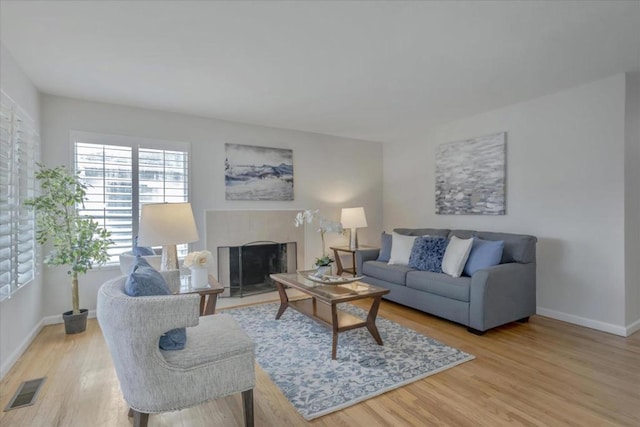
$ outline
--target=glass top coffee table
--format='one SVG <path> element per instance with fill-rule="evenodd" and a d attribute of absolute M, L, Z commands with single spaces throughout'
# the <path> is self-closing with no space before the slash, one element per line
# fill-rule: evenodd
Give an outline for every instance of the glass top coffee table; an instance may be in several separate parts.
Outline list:
<path fill-rule="evenodd" d="M 286 309 L 290 307 L 332 329 L 333 334 L 332 351 L 332 359 L 336 359 L 338 338 L 338 333 L 362 327 L 366 327 L 378 344 L 384 345 L 376 327 L 375 322 L 382 296 L 389 293 L 388 289 L 381 288 L 358 281 L 345 284 L 324 284 L 311 281 L 304 277 L 314 271 L 303 271 L 298 273 L 273 274 L 269 276 L 276 282 L 281 304 L 276 315 L 276 321 L 280 318 Z M 373 298 L 366 321 L 356 317 L 337 308 L 337 304 L 367 298 Z M 299 299 L 290 301 L 286 292 L 286 287 L 293 288 L 310 296 L 310 298 Z"/>

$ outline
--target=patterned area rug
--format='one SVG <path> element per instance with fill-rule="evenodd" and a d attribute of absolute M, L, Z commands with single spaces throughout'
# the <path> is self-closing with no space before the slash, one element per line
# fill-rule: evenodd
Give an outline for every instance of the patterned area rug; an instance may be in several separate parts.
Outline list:
<path fill-rule="evenodd" d="M 473 356 L 429 338 L 386 319 L 378 317 L 376 323 L 384 344 L 379 347 L 366 328 L 339 333 L 337 360 L 331 360 L 332 335 L 329 329 L 290 308 L 286 310 L 280 320 L 275 320 L 279 302 L 242 308 L 224 310 L 224 313 L 232 315 L 256 343 L 256 360 L 304 418 L 310 420 L 333 412 L 473 359 Z M 349 304 L 340 304 L 341 309 L 366 320 L 366 311 Z"/>

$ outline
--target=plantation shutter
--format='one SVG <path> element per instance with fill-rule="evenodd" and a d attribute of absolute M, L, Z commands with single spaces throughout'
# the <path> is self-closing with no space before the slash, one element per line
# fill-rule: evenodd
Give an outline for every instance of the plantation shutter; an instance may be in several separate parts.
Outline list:
<path fill-rule="evenodd" d="M 13 182 L 13 172 L 14 162 L 12 161 L 14 148 L 13 149 L 12 110 L 7 106 L 3 104 L 0 107 L 0 204 L 1 208 L 0 213 L 0 289 L 3 295 L 9 295 L 11 291 L 11 286 L 14 282 L 13 259 L 12 251 L 13 243 L 13 213 L 15 203 L 12 198 L 14 193 Z"/>
<path fill-rule="evenodd" d="M 110 231 L 113 242 L 108 251 L 112 262 L 117 262 L 119 254 L 131 249 L 132 235 L 133 178 L 132 155 L 132 147 L 75 142 L 75 163 L 76 171 L 87 186 L 86 200 L 83 206 L 78 207 L 80 214 L 90 216 L 104 228 Z"/>
<path fill-rule="evenodd" d="M 188 153 L 183 151 L 174 151 L 170 150 L 139 148 L 139 210 L 141 210 L 142 204 L 166 202 L 171 203 L 188 202 Z M 185 256 L 188 250 L 188 245 L 177 245 L 178 256 Z"/>
<path fill-rule="evenodd" d="M 0 299 L 10 295 L 14 290 L 34 280 L 36 271 L 36 257 L 37 251 L 35 237 L 35 215 L 32 209 L 26 207 L 24 203 L 26 199 L 34 197 L 36 193 L 35 170 L 40 151 L 38 133 L 30 120 L 15 104 L 9 105 L 3 102 L 0 106 Z"/>
<path fill-rule="evenodd" d="M 81 213 L 93 217 L 103 227 L 112 233 L 111 238 L 116 243 L 109 248 L 112 263 L 118 262 L 118 255 L 131 249 L 133 237 L 137 235 L 138 223 L 142 204 L 165 202 L 187 202 L 189 194 L 189 169 L 188 149 L 180 150 L 166 149 L 162 146 L 172 143 L 141 140 L 133 138 L 76 132 L 75 145 L 75 168 L 83 182 L 87 184 L 87 200 L 83 207 L 79 207 Z M 177 246 L 179 256 L 186 256 L 188 245 Z M 113 144 L 101 143 L 112 140 Z M 186 146 L 183 142 L 175 145 Z"/>

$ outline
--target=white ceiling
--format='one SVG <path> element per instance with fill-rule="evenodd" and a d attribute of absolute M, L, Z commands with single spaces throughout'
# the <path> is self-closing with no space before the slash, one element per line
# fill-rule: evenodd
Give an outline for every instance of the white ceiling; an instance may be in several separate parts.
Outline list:
<path fill-rule="evenodd" d="M 414 140 L 435 124 L 450 121 L 626 71 L 640 71 L 640 1 L 472 2 L 433 1 L 429 2 L 333 2 L 239 2 L 171 1 L 150 2 L 0 1 L 0 39 L 41 92 L 85 99 L 151 108 L 285 128 L 378 141 Z"/>

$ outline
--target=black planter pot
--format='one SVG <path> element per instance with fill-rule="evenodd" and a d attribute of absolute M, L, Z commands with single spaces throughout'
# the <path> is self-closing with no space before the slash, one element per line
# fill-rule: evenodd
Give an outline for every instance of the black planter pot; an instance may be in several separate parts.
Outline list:
<path fill-rule="evenodd" d="M 88 309 L 80 309 L 80 314 L 73 314 L 73 311 L 64 312 L 63 317 L 65 326 L 65 330 L 66 334 L 72 334 L 84 332 L 86 328 L 88 313 Z"/>

